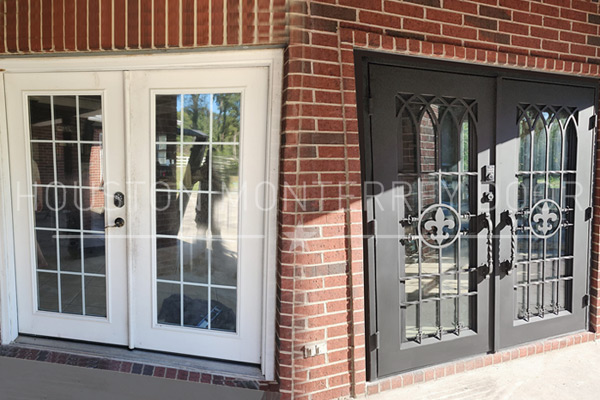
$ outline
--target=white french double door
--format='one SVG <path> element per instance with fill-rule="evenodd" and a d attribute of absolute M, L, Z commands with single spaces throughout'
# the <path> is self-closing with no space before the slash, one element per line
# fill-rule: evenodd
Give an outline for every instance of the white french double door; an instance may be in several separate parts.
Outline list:
<path fill-rule="evenodd" d="M 260 363 L 262 338 L 264 241 L 266 198 L 265 187 L 267 136 L 268 69 L 261 67 L 240 68 L 36 73 L 5 73 L 5 79 L 13 209 L 18 321 L 19 333 L 65 338 L 254 363 Z"/>

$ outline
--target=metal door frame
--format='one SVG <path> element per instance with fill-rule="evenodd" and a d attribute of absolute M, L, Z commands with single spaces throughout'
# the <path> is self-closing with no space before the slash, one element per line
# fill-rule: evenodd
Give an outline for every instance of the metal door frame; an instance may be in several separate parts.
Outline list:
<path fill-rule="evenodd" d="M 496 102 L 495 131 L 491 133 L 495 144 L 498 127 L 498 100 L 502 94 L 501 80 L 508 78 L 542 83 L 559 84 L 592 88 L 595 94 L 595 107 L 598 105 L 599 84 L 597 80 L 560 74 L 538 72 L 473 64 L 463 62 L 432 59 L 418 56 L 407 56 L 360 49 L 355 49 L 354 56 L 359 134 L 362 182 L 372 177 L 371 167 L 372 163 L 369 127 L 369 103 L 368 99 L 369 87 L 368 65 L 374 63 L 402 67 L 496 78 Z M 368 224 L 372 216 L 364 197 L 362 201 L 364 241 L 363 242 L 365 270 L 364 278 L 365 282 L 366 314 L 367 379 L 373 381 L 379 377 L 377 370 L 377 354 L 373 351 L 378 345 L 376 311 L 376 297 L 375 270 L 373 248 L 373 226 Z M 494 283 L 490 289 L 490 306 L 492 326 L 490 330 L 490 341 L 493 353 L 499 350 L 499 291 L 497 291 L 499 276 L 494 274 Z M 591 166 L 592 174 L 591 178 L 592 190 L 591 203 L 593 208 L 593 192 L 596 158 L 594 148 Z M 497 266 L 499 257 L 498 252 L 499 244 L 496 238 L 494 244 L 494 265 Z M 587 292 L 589 295 L 590 252 L 587 253 Z M 490 159 L 496 160 L 494 148 Z M 586 325 L 589 320 L 589 308 L 586 314 Z M 592 235 L 588 234 L 588 242 Z"/>

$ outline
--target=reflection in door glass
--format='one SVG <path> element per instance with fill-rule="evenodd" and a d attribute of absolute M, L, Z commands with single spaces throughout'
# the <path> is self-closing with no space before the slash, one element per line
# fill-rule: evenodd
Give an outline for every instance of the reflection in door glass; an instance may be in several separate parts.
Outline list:
<path fill-rule="evenodd" d="M 477 291 L 476 275 L 470 272 L 476 268 L 470 243 L 474 239 L 459 233 L 470 231 L 470 211 L 476 209 L 471 191 L 476 187 L 477 172 L 472 157 L 475 153 L 474 132 L 477 114 L 475 101 L 466 99 L 442 98 L 400 93 L 396 97 L 397 113 L 400 119 L 398 138 L 398 179 L 403 189 L 405 204 L 400 226 L 404 258 L 400 281 L 403 295 L 400 300 L 402 325 L 402 340 L 420 343 L 425 338 L 435 338 L 439 340 L 448 335 L 457 336 L 463 331 L 476 329 L 474 316 L 476 311 Z"/>
<path fill-rule="evenodd" d="M 546 151 L 547 139 L 546 141 L 547 133 L 542 118 L 537 118 L 534 124 L 533 129 L 533 139 L 532 164 L 532 171 L 546 171 Z"/>
<path fill-rule="evenodd" d="M 457 172 L 458 167 L 460 144 L 458 130 L 462 128 L 453 118 L 452 112 L 445 112 L 440 124 L 439 130 L 441 134 L 440 145 L 442 151 L 440 151 L 441 155 L 441 162 L 442 170 L 446 172 Z"/>
<path fill-rule="evenodd" d="M 518 208 L 516 215 L 518 219 L 517 242 L 517 273 L 513 274 L 515 299 L 515 319 L 525 321 L 543 318 L 548 314 L 557 314 L 571 310 L 572 263 L 573 231 L 575 200 L 575 187 L 576 139 L 577 110 L 573 108 L 541 105 L 520 104 L 517 109 L 519 137 Z M 558 275 L 557 265 L 567 265 L 566 274 Z"/>
<path fill-rule="evenodd" d="M 35 223 L 35 234 L 38 310 L 101 317 L 106 317 L 106 272 L 104 226 L 104 198 L 102 97 L 93 95 L 28 96 L 31 157 L 31 177 Z"/>
<path fill-rule="evenodd" d="M 211 93 L 206 94 L 168 94 L 155 96 L 156 180 L 155 198 L 157 319 L 158 323 L 202 329 L 236 332 L 238 254 L 239 165 L 240 149 L 241 93 Z"/>

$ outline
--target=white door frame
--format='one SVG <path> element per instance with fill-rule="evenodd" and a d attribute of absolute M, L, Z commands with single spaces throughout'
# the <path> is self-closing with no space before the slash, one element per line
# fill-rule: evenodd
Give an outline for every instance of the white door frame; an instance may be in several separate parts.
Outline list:
<path fill-rule="evenodd" d="M 1 344 L 12 343 L 18 337 L 18 318 L 16 300 L 16 285 L 15 272 L 12 209 L 10 187 L 10 177 L 5 94 L 4 87 L 4 75 L 12 72 L 25 73 L 89 71 L 123 71 L 125 78 L 125 106 L 128 102 L 128 71 L 164 69 L 255 67 L 268 67 L 269 83 L 267 118 L 267 152 L 268 156 L 265 174 L 268 183 L 265 187 L 265 198 L 268 206 L 265 212 L 264 268 L 263 273 L 262 347 L 261 368 L 265 379 L 270 380 L 275 379 L 275 329 L 276 283 L 277 198 L 280 137 L 279 133 L 281 113 L 283 49 L 261 49 L 260 50 L 206 51 L 162 54 L 69 56 L 45 57 L 14 57 L 0 58 L 0 68 L 4 69 L 0 83 L 0 318 Z M 131 259 L 127 259 L 129 278 L 131 283 Z M 129 122 L 126 116 L 124 131 L 128 134 Z"/>
<path fill-rule="evenodd" d="M 37 230 L 31 198 L 25 195 L 32 186 L 31 177 L 31 161 L 34 138 L 29 139 L 28 118 L 28 96 L 61 94 L 68 95 L 91 95 L 102 96 L 103 151 L 102 166 L 105 192 L 124 191 L 125 176 L 123 138 L 120 131 L 123 124 L 122 72 L 116 71 L 104 71 L 99 73 L 79 72 L 31 74 L 7 74 L 5 84 L 7 102 L 9 149 L 12 160 L 13 208 L 15 255 L 19 316 L 19 332 L 101 342 L 120 345 L 127 344 L 127 310 L 117 305 L 126 300 L 127 271 L 117 266 L 126 254 L 126 243 L 118 229 L 103 230 L 107 252 L 105 275 L 107 301 L 106 318 L 86 316 L 82 307 L 82 315 L 68 315 L 38 310 L 36 306 L 39 286 L 37 268 L 26 268 L 27 265 L 36 266 L 34 246 Z M 121 209 L 109 205 L 104 212 L 108 220 L 124 216 L 127 208 Z M 116 159 L 112 162 L 106 157 L 110 154 Z M 24 286 L 30 284 L 30 293 Z M 27 182 L 24 192 L 21 185 Z M 60 229 L 58 223 L 54 229 Z M 85 299 L 83 295 L 82 306 Z"/>
<path fill-rule="evenodd" d="M 131 103 L 131 139 L 136 145 L 129 154 L 137 154 L 132 160 L 133 169 L 128 180 L 145 184 L 129 191 L 135 217 L 129 224 L 135 245 L 134 277 L 136 289 L 135 301 L 136 311 L 134 315 L 135 347 L 256 363 L 260 361 L 262 331 L 261 327 L 263 256 L 263 187 L 266 156 L 266 108 L 268 81 L 268 70 L 263 67 L 218 69 L 132 71 L 131 76 L 131 98 L 137 101 Z M 239 214 L 234 217 L 238 238 L 236 246 L 238 250 L 236 281 L 222 284 L 236 287 L 237 303 L 229 306 L 236 309 L 237 327 L 233 333 L 210 329 L 202 330 L 162 324 L 157 319 L 160 306 L 157 301 L 159 245 L 148 236 L 148 232 L 157 232 L 158 209 L 156 204 L 158 191 L 157 164 L 153 155 L 159 142 L 154 133 L 159 131 L 156 122 L 159 110 L 156 97 L 162 95 L 200 94 L 201 93 L 240 93 L 239 177 L 240 183 L 238 195 Z M 214 286 L 209 272 L 205 283 L 210 287 Z M 208 140 L 210 148 L 216 139 L 211 134 Z M 172 287 L 172 277 L 162 282 Z M 153 296 L 145 296 L 151 286 Z M 204 127 L 203 132 L 210 133 L 212 128 Z M 179 294 L 185 297 L 183 285 Z M 182 283 L 186 280 L 182 274 L 179 278 Z M 209 183 L 207 190 L 214 190 Z M 185 236 L 192 234 L 179 231 Z M 219 268 L 217 263 L 212 268 Z"/>

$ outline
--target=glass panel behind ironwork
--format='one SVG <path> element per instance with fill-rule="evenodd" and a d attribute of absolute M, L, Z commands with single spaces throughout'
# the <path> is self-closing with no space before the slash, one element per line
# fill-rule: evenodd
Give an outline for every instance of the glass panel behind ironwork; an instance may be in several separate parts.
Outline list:
<path fill-rule="evenodd" d="M 238 251 L 239 165 L 240 150 L 241 93 L 208 93 L 204 94 L 175 94 L 155 95 L 156 177 L 155 204 L 156 236 L 155 240 L 156 254 L 157 321 L 162 324 L 175 325 L 192 328 L 236 332 Z"/>
<path fill-rule="evenodd" d="M 105 205 L 103 163 L 103 116 L 101 95 L 67 95 L 28 96 L 31 157 L 31 175 L 35 228 L 36 266 L 38 310 L 101 317 L 106 317 L 106 265 L 104 229 L 105 225 L 104 214 Z"/>
<path fill-rule="evenodd" d="M 468 235 L 470 231 L 471 210 L 476 210 L 475 196 L 471 196 L 471 191 L 476 190 L 477 176 L 475 155 L 475 125 L 477 117 L 477 106 L 475 101 L 467 99 L 446 98 L 400 93 L 396 96 L 397 114 L 399 119 L 398 146 L 398 184 L 402 189 L 405 213 L 400 216 L 401 241 L 404 252 L 399 284 L 403 287 L 400 305 L 402 316 L 402 340 L 420 343 L 425 337 L 440 339 L 449 335 L 460 335 L 462 331 L 476 329 L 475 319 L 477 291 L 477 277 L 473 251 L 474 247 L 473 238 Z"/>
<path fill-rule="evenodd" d="M 576 143 L 577 110 L 573 108 L 521 103 L 518 107 L 519 159 L 517 198 L 517 266 L 514 274 L 515 320 L 531 321 L 541 319 L 550 314 L 556 315 L 562 312 L 571 310 L 572 301 L 570 297 L 573 275 L 573 228 L 575 205 L 576 155 L 574 151 Z"/>

